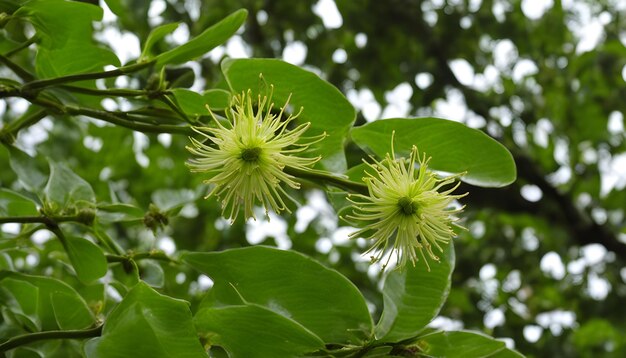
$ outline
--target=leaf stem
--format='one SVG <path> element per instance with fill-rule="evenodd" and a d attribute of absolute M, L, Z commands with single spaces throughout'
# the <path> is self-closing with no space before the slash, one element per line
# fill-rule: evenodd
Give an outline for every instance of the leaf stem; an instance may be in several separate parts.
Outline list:
<path fill-rule="evenodd" d="M 188 117 L 184 112 L 174 101 L 166 95 L 165 94 L 160 96 L 159 95 L 158 99 L 167 105 L 175 112 L 185 121 L 189 123 L 191 123 L 189 118 Z"/>
<path fill-rule="evenodd" d="M 107 254 L 106 258 L 108 262 L 119 262 L 136 261 L 146 259 L 150 259 L 162 261 L 170 263 L 177 263 L 179 262 L 168 256 L 162 251 L 156 250 L 146 252 L 132 253 L 125 255 L 117 255 Z"/>
<path fill-rule="evenodd" d="M 77 216 L 50 216 L 52 217 L 44 216 L 10 216 L 6 217 L 0 217 L 0 224 L 11 223 L 42 223 L 48 225 L 55 225 L 62 222 L 74 222 L 85 223 Z"/>
<path fill-rule="evenodd" d="M 10 57 L 15 54 L 28 47 L 32 44 L 36 42 L 38 40 L 38 36 L 33 36 L 13 49 L 5 53 L 4 56 L 9 57 Z"/>
<path fill-rule="evenodd" d="M 189 126 L 184 126 L 165 124 L 150 124 L 131 121 L 122 118 L 115 114 L 115 113 L 87 108 L 71 106 L 67 106 L 65 109 L 67 114 L 74 115 L 83 115 L 99 119 L 124 127 L 146 133 L 172 133 L 188 135 L 193 135 L 194 133 Z"/>
<path fill-rule="evenodd" d="M 36 123 L 45 117 L 46 117 L 47 113 L 44 109 L 39 109 L 33 112 L 26 113 L 18 119 L 6 125 L 0 132 L 0 137 L 11 138 L 12 143 L 20 129 L 28 127 Z"/>
<path fill-rule="evenodd" d="M 97 239 L 111 251 L 118 255 L 122 255 L 123 251 L 117 243 L 109 236 L 103 231 L 96 228 L 94 228 L 93 233 Z"/>
<path fill-rule="evenodd" d="M 30 91 L 47 87 L 55 86 L 67 83 L 95 79 L 115 77 L 135 72 L 150 66 L 154 61 L 138 63 L 118 68 L 113 70 L 78 74 L 63 76 L 50 79 L 32 81 L 23 85 L 23 90 Z"/>
<path fill-rule="evenodd" d="M 23 80 L 26 81 L 32 81 L 35 77 L 29 72 L 17 64 L 12 61 L 7 57 L 4 55 L 0 54 L 0 63 L 2 63 L 10 69 L 18 76 Z"/>
<path fill-rule="evenodd" d="M 100 325 L 93 328 L 81 330 L 66 330 L 48 331 L 32 333 L 14 337 L 0 344 L 0 353 L 7 352 L 7 351 L 18 347 L 27 344 L 42 340 L 57 339 L 81 339 L 101 336 L 103 326 Z"/>
<path fill-rule="evenodd" d="M 89 88 L 71 85 L 61 85 L 60 88 L 73 92 L 79 93 L 87 95 L 99 96 L 116 97 L 130 97 L 151 96 L 155 94 L 147 90 L 125 89 L 114 88 L 108 89 L 99 89 Z"/>
<path fill-rule="evenodd" d="M 365 184 L 352 181 L 332 174 L 324 171 L 316 170 L 302 170 L 291 167 L 285 167 L 284 171 L 288 174 L 317 183 L 321 182 L 349 191 L 366 195 L 368 193 L 368 189 Z"/>

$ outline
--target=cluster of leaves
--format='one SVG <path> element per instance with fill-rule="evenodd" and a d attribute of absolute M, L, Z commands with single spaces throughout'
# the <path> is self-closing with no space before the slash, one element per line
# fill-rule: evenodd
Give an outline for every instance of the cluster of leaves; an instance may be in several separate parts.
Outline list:
<path fill-rule="evenodd" d="M 122 65 L 114 53 L 94 40 L 92 22 L 101 20 L 102 10 L 94 5 L 60 0 L 4 2 L 0 7 L 2 33 L 0 95 L 5 101 L 0 138 L 0 159 L 7 170 L 0 173 L 0 223 L 20 225 L 0 233 L 0 303 L 2 310 L 0 351 L 13 357 L 58 356 L 121 357 L 131 355 L 165 357 L 223 355 L 235 357 L 332 356 L 520 356 L 500 341 L 471 331 L 434 331 L 426 326 L 438 314 L 448 294 L 455 261 L 453 245 L 447 246 L 440 262 L 429 272 L 419 265 L 387 274 L 382 287 L 382 311 L 376 325 L 364 294 L 345 276 L 298 252 L 265 247 L 224 248 L 246 246 L 239 225 L 219 233 L 212 224 L 219 217 L 214 203 L 197 202 L 205 190 L 184 168 L 184 146 L 193 125 L 208 125 L 205 104 L 216 110 L 227 108 L 231 94 L 249 89 L 259 93 L 267 82 L 275 86 L 274 101 L 284 102 L 290 94 L 293 106 L 305 108 L 298 120 L 311 123 L 309 134 L 331 134 L 311 151 L 322 157 L 318 171 L 298 174 L 309 186 L 325 189 L 338 212 L 346 205 L 345 192 L 362 187 L 363 165 L 350 165 L 343 150 L 348 136 L 361 152 L 381 157 L 388 152 L 394 130 L 396 153 L 403 155 L 415 144 L 433 157 L 431 168 L 452 173 L 466 172 L 465 182 L 484 187 L 500 187 L 515 181 L 515 166 L 507 149 L 481 132 L 438 118 L 387 119 L 353 128 L 356 111 L 337 89 L 314 74 L 275 59 L 229 59 L 221 62 L 221 79 L 201 93 L 187 89 L 175 66 L 198 58 L 230 38 L 246 20 L 246 10 L 234 12 L 180 46 L 164 49 L 166 37 L 178 24 L 165 24 L 145 34 L 140 57 Z M 28 147 L 28 130 L 47 123 L 52 123 L 42 144 Z M 149 140 L 169 143 L 133 149 L 131 129 L 149 135 Z M 169 252 L 154 249 L 167 232 L 179 248 L 193 250 Z M 198 275 L 209 276 L 214 284 L 207 293 L 198 285 Z M 101 137 L 101 148 L 90 152 L 83 144 Z M 142 166 L 133 159 L 147 153 L 148 164 Z M 107 98 L 120 106 L 114 109 L 105 105 Z M 14 109 L 26 100 L 26 110 Z"/>

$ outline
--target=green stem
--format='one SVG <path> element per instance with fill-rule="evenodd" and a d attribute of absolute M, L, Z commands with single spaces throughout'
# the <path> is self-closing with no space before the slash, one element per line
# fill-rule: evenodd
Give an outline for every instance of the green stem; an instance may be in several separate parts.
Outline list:
<path fill-rule="evenodd" d="M 340 188 L 349 191 L 366 195 L 368 194 L 368 190 L 367 185 L 349 180 L 341 177 L 339 177 L 327 172 L 316 170 L 302 170 L 291 167 L 285 167 L 284 169 L 285 173 L 316 183 L 320 182 Z"/>
<path fill-rule="evenodd" d="M 162 95 L 157 98 L 167 105 L 175 112 L 185 121 L 189 123 L 191 123 L 188 117 L 180 107 L 166 95 Z"/>
<path fill-rule="evenodd" d="M 113 252 L 118 255 L 123 255 L 124 252 L 116 242 L 104 232 L 100 230 L 94 229 L 92 231 L 98 240 L 112 252 Z"/>
<path fill-rule="evenodd" d="M 118 262 L 137 261 L 145 259 L 149 259 L 162 261 L 170 263 L 178 263 L 177 261 L 171 258 L 161 251 L 155 250 L 147 252 L 142 252 L 134 254 L 120 255 L 115 255 L 107 254 L 106 258 L 108 262 Z"/>
<path fill-rule="evenodd" d="M 124 119 L 111 112 L 71 106 L 67 106 L 65 109 L 67 114 L 74 115 L 83 115 L 99 119 L 124 127 L 146 133 L 171 133 L 189 135 L 193 135 L 194 133 L 190 127 L 166 124 L 151 124 L 135 122 Z"/>
<path fill-rule="evenodd" d="M 144 108 L 139 108 L 128 111 L 129 112 L 123 112 L 130 115 L 145 116 L 152 117 L 156 117 L 160 119 L 167 119 L 174 122 L 179 122 L 179 117 L 170 111 L 165 109 L 158 108 L 152 107 L 142 107 Z"/>
<path fill-rule="evenodd" d="M 9 90 L 2 93 L 2 97 L 21 97 L 29 101 L 34 104 L 44 107 L 53 114 L 64 115 L 82 115 L 106 121 L 116 125 L 147 133 L 171 133 L 189 135 L 195 134 L 190 127 L 168 124 L 150 124 L 143 120 L 140 122 L 134 121 L 125 113 L 122 115 L 112 112 L 105 111 L 73 106 L 65 106 L 45 94 L 37 95 L 28 95 L 18 90 Z M 36 123 L 35 120 L 28 125 Z M 26 127 L 21 125 L 20 129 Z"/>
<path fill-rule="evenodd" d="M 15 54 L 28 47 L 32 44 L 36 42 L 39 38 L 36 36 L 34 36 L 29 39 L 15 48 L 5 53 L 4 56 L 9 57 L 10 57 Z"/>
<path fill-rule="evenodd" d="M 113 70 L 107 71 L 95 72 L 71 75 L 54 78 L 50 79 L 33 81 L 25 84 L 23 88 L 24 91 L 29 91 L 72 82 L 95 79 L 115 77 L 135 72 L 145 68 L 151 65 L 154 61 L 149 61 L 151 62 L 139 63 L 118 68 Z"/>
<path fill-rule="evenodd" d="M 2 63 L 10 69 L 18 76 L 23 80 L 26 81 L 32 81 L 35 77 L 30 73 L 4 55 L 0 55 L 0 62 Z"/>
<path fill-rule="evenodd" d="M 134 97 L 149 96 L 153 94 L 148 91 L 144 90 L 124 89 L 119 89 L 115 88 L 111 89 L 101 89 L 87 88 L 78 86 L 68 85 L 62 85 L 61 88 L 69 91 L 83 94 L 88 95 L 98 96 L 117 97 Z"/>
<path fill-rule="evenodd" d="M 13 138 L 18 134 L 16 133 L 23 128 L 25 128 L 35 124 L 45 117 L 46 117 L 47 113 L 44 109 L 38 109 L 36 111 L 24 114 L 23 116 L 13 122 L 10 123 L 0 131 L 3 136 L 7 135 Z"/>
<path fill-rule="evenodd" d="M 15 216 L 10 216 L 6 217 L 0 217 L 0 224 L 9 223 L 42 223 L 48 225 L 54 226 L 62 222 L 76 222 L 86 224 L 77 216 Z"/>
<path fill-rule="evenodd" d="M 59 339 L 81 339 L 101 336 L 103 325 L 92 328 L 83 330 L 67 330 L 49 331 L 32 333 L 14 337 L 1 344 L 0 345 L 0 353 L 5 352 L 23 345 L 42 340 Z"/>
<path fill-rule="evenodd" d="M 42 223 L 47 225 L 49 224 L 53 224 L 54 222 L 50 219 L 48 217 L 42 216 L 32 216 L 18 217 L 14 217 L 8 216 L 10 217 L 0 217 L 0 224 L 11 223 Z"/>
<path fill-rule="evenodd" d="M 152 250 L 152 251 L 133 254 L 131 256 L 132 259 L 135 260 L 150 259 L 168 262 L 173 263 L 177 263 L 177 261 L 171 258 L 164 253 L 164 252 L 156 250 Z"/>

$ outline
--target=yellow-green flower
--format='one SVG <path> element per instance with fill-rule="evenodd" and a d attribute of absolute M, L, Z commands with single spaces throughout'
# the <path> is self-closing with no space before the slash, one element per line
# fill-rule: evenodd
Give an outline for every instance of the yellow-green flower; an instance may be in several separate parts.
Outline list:
<path fill-rule="evenodd" d="M 250 90 L 233 97 L 231 107 L 225 112 L 229 122 L 223 125 L 211 111 L 216 127 L 201 127 L 193 129 L 208 139 L 207 144 L 190 137 L 192 145 L 186 148 L 195 156 L 186 163 L 192 172 L 201 172 L 209 175 L 205 182 L 214 186 L 206 198 L 214 195 L 221 199 L 222 213 L 234 223 L 243 205 L 245 218 L 256 218 L 253 211 L 254 205 L 258 203 L 264 207 L 267 215 L 269 208 L 278 213 L 283 210 L 290 212 L 282 199 L 289 196 L 280 184 L 283 183 L 297 190 L 300 186 L 294 177 L 284 172 L 285 167 L 306 170 L 316 163 L 321 157 L 309 158 L 296 156 L 315 142 L 321 140 L 323 136 L 310 139 L 307 143 L 300 143 L 300 137 L 308 128 L 310 123 L 301 124 L 290 130 L 286 127 L 302 112 L 282 118 L 290 98 L 277 114 L 272 113 L 273 105 L 271 96 L 258 96 L 258 102 L 254 102 Z"/>
<path fill-rule="evenodd" d="M 366 171 L 367 176 L 363 178 L 368 188 L 369 195 L 352 195 L 348 198 L 354 205 L 353 214 L 346 217 L 364 223 L 361 229 L 351 234 L 350 238 L 364 238 L 376 240 L 373 245 L 366 253 L 377 252 L 372 261 L 379 261 L 388 252 L 390 245 L 392 251 L 383 267 L 387 265 L 392 255 L 396 255 L 399 269 L 409 261 L 414 265 L 418 258 L 418 250 L 429 271 L 431 270 L 423 250 L 426 251 L 431 259 L 438 262 L 439 258 L 433 251 L 433 246 L 443 253 L 442 244 L 448 244 L 455 235 L 454 227 L 463 228 L 455 222 L 459 219 L 454 215 L 462 211 L 463 207 L 452 208 L 453 201 L 466 195 L 451 195 L 461 182 L 451 186 L 460 175 L 441 178 L 428 169 L 429 158 L 424 155 L 420 157 L 417 148 L 413 145 L 409 160 L 404 158 L 396 159 L 392 148 L 392 155 L 387 154 L 384 159 L 368 165 L 373 172 Z M 417 161 L 419 168 L 414 168 Z"/>

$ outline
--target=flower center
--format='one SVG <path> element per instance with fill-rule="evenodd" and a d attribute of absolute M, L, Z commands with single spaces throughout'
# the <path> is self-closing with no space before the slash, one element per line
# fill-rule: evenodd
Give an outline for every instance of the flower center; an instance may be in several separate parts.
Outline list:
<path fill-rule="evenodd" d="M 416 202 L 407 197 L 403 197 L 399 199 L 397 204 L 400 209 L 401 213 L 402 213 L 407 216 L 413 215 L 413 214 L 417 212 L 418 208 L 418 206 Z"/>
<path fill-rule="evenodd" d="M 261 153 L 262 149 L 258 147 L 255 147 L 251 148 L 247 148 L 242 150 L 240 158 L 244 161 L 247 162 L 257 162 Z"/>

